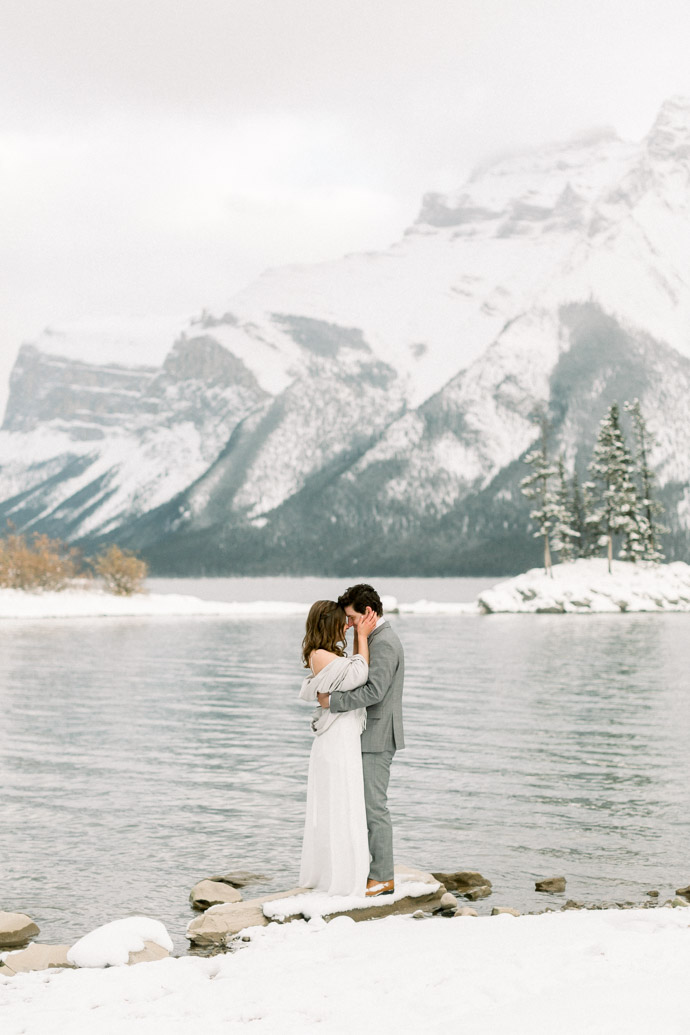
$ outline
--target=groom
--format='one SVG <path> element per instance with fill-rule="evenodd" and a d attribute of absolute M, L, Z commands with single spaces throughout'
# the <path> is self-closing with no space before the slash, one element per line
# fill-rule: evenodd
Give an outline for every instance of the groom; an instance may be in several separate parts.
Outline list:
<path fill-rule="evenodd" d="M 348 589 L 337 601 L 348 617 L 348 628 L 354 627 L 356 637 L 358 627 L 363 618 L 372 612 L 379 618 L 368 642 L 370 655 L 368 682 L 353 691 L 318 694 L 319 704 L 334 713 L 367 707 L 366 727 L 361 738 L 365 802 L 371 863 L 366 895 L 370 897 L 394 893 L 394 871 L 391 818 L 386 804 L 391 762 L 396 750 L 404 747 L 402 715 L 402 700 L 404 673 L 404 656 L 401 642 L 390 624 L 383 616 L 383 608 L 379 595 L 369 584 L 358 584 Z"/>

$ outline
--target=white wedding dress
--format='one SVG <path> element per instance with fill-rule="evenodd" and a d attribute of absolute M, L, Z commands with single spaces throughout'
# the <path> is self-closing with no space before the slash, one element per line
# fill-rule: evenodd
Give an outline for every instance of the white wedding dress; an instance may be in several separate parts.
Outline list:
<path fill-rule="evenodd" d="M 366 708 L 333 714 L 321 708 L 312 721 L 315 737 L 309 761 L 306 813 L 299 885 L 339 896 L 364 896 L 370 861 L 365 809 L 361 749 L 361 733 L 366 721 Z M 368 665 L 361 655 L 350 658 L 336 658 L 319 672 L 305 679 L 300 692 L 301 700 L 316 701 L 316 692 L 349 691 L 364 684 L 368 676 Z"/>

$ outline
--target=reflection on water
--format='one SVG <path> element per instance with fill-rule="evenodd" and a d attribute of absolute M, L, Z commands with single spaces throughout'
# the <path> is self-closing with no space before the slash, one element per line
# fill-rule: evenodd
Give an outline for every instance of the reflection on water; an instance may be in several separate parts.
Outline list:
<path fill-rule="evenodd" d="M 0 625 L 0 781 L 0 866 L 4 888 L 2 908 L 26 911 L 38 920 L 44 941 L 70 941 L 102 922 L 134 912 L 163 919 L 183 952 L 189 888 L 204 876 L 240 868 L 266 873 L 269 891 L 296 883 L 310 739 L 307 709 L 299 700 L 301 619 L 229 621 L 220 619 L 59 621 Z M 533 891 L 535 878 L 565 874 L 570 898 L 640 900 L 651 886 L 669 890 L 688 882 L 687 806 L 689 713 L 686 693 L 690 650 L 684 615 L 546 616 L 400 617 L 394 620 L 407 650 L 406 749 L 395 759 L 390 791 L 398 858 L 432 869 L 478 868 L 494 881 L 494 897 L 482 905 L 509 904 L 532 910 L 550 903 Z"/>

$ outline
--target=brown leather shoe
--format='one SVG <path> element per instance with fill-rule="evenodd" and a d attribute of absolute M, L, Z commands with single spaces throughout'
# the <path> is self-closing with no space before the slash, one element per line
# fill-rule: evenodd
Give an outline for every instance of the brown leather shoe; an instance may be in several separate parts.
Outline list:
<path fill-rule="evenodd" d="M 394 879 L 382 882 L 371 879 L 367 880 L 366 897 L 375 897 L 393 894 L 394 890 Z"/>

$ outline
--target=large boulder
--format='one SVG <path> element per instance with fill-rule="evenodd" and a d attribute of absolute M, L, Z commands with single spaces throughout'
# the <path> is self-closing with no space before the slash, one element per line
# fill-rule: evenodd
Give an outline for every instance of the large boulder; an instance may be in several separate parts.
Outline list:
<path fill-rule="evenodd" d="M 34 943 L 27 948 L 6 954 L 4 966 L 0 971 L 0 975 L 9 976 L 22 972 L 44 970 L 54 968 L 68 968 L 72 966 L 67 959 L 68 945 L 47 945 Z"/>
<path fill-rule="evenodd" d="M 281 922 L 303 918 L 309 919 L 317 915 L 328 921 L 338 916 L 346 916 L 357 921 L 361 921 L 399 914 L 413 914 L 421 910 L 432 913 L 442 908 L 441 903 L 446 890 L 431 874 L 405 865 L 395 866 L 395 895 L 383 895 L 370 898 L 330 898 L 324 894 L 311 892 L 296 898 L 294 902 L 283 903 L 283 907 L 266 909 L 271 919 Z M 327 909 L 332 901 L 334 907 L 332 912 Z"/>
<path fill-rule="evenodd" d="M 441 908 L 441 901 L 445 891 L 443 885 L 436 885 L 438 890 L 432 891 L 425 895 L 406 896 L 392 902 L 385 896 L 372 899 L 372 905 L 364 908 L 340 911 L 324 915 L 324 919 L 328 921 L 338 916 L 346 916 L 358 921 L 362 921 L 379 918 L 391 915 L 402 915 L 411 914 L 417 911 L 422 907 L 424 911 L 431 913 Z"/>
<path fill-rule="evenodd" d="M 313 894 L 312 889 L 295 889 L 282 893 L 274 893 L 244 901 L 211 907 L 200 916 L 191 921 L 187 929 L 187 938 L 196 947 L 223 946 L 233 937 L 249 927 L 266 925 L 274 920 L 281 922 L 302 918 L 304 905 L 299 898 Z M 340 910 L 323 914 L 325 920 L 330 920 L 337 916 L 347 916 L 358 921 L 377 918 L 389 915 L 414 913 L 422 907 L 431 912 L 441 908 L 441 901 L 446 889 L 430 873 L 402 864 L 395 867 L 395 878 L 398 885 L 404 883 L 428 885 L 429 891 L 425 893 L 405 896 L 393 902 L 388 896 L 372 898 L 369 904 L 360 908 Z M 285 913 L 276 912 L 275 916 L 269 919 L 262 910 L 265 904 L 295 897 L 294 912 L 288 907 Z"/>
<path fill-rule="evenodd" d="M 201 881 L 194 886 L 190 893 L 190 903 L 194 909 L 202 911 L 216 905 L 238 902 L 242 900 L 241 893 L 231 884 L 208 878 Z"/>
<path fill-rule="evenodd" d="M 457 891 L 462 894 L 467 892 L 476 887 L 484 886 L 491 887 L 493 883 L 477 871 L 456 871 L 450 873 L 440 872 L 432 874 L 433 878 L 437 880 L 445 886 L 448 891 Z"/>
<path fill-rule="evenodd" d="M 297 888 L 283 893 L 276 893 L 240 902 L 214 906 L 190 922 L 187 928 L 187 937 L 194 946 L 223 946 L 233 936 L 248 927 L 268 925 L 269 921 L 263 912 L 263 904 L 281 898 L 286 898 L 307 893 L 308 889 Z"/>
<path fill-rule="evenodd" d="M 40 929 L 28 915 L 22 913 L 0 912 L 0 947 L 5 948 L 21 945 L 36 937 L 40 933 Z"/>

